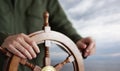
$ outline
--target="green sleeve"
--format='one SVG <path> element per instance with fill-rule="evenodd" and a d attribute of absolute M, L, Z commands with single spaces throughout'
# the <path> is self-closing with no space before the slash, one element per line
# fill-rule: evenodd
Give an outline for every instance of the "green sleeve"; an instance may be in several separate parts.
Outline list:
<path fill-rule="evenodd" d="M 2 32 L 0 32 L 0 47 L 4 41 L 7 36 L 8 38 L 8 33 Z"/>
<path fill-rule="evenodd" d="M 59 0 L 49 0 L 48 4 L 47 8 L 48 7 L 47 11 L 48 10 L 50 14 L 50 25 L 52 28 L 52 29 L 60 32 L 66 35 L 70 38 L 75 42 L 76 42 L 80 39 L 82 38 L 76 31 L 73 27 L 71 23 L 66 16 L 58 1 Z"/>

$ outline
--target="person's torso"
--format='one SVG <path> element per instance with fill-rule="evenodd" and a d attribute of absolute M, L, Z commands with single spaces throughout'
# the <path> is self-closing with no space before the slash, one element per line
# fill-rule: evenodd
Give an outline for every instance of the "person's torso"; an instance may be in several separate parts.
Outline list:
<path fill-rule="evenodd" d="M 43 12 L 45 9 L 45 4 L 44 6 L 45 1 L 43 0 L 37 0 L 38 2 L 42 2 L 37 4 L 36 2 L 36 5 L 40 6 L 39 9 L 40 10 L 36 10 L 39 8 L 36 6 L 34 6 L 33 4 L 34 2 L 34 0 L 12 0 L 15 2 L 13 2 L 10 0 L 0 0 L 0 31 L 1 31 L 14 34 L 20 33 L 24 33 L 27 34 L 32 32 L 41 30 L 42 29 L 43 21 L 43 15 L 42 17 Z M 34 18 L 34 14 L 37 14 L 35 15 L 39 14 L 39 18 L 38 18 L 40 22 L 37 23 L 37 22 L 34 23 L 34 19 L 36 21 L 36 18 Z M 33 6 L 33 7 L 32 9 L 32 4 Z M 30 11 L 30 15 L 29 13 Z M 33 23 L 32 21 L 33 19 Z M 33 24 L 31 24 L 32 22 Z M 34 8 L 35 7 L 37 8 Z"/>
<path fill-rule="evenodd" d="M 35 0 L 12 0 L 15 2 L 11 2 L 11 0 L 0 0 L 0 33 L 1 31 L 13 34 L 22 33 L 29 34 L 33 32 L 42 30 L 43 24 L 43 13 L 46 9 L 47 0 L 36 0 L 36 3 Z M 41 65 L 42 61 L 41 61 L 44 55 L 43 54 L 44 50 L 43 52 L 43 49 L 41 49 L 41 54 L 39 54 L 37 58 L 32 60 L 33 63 L 37 63 L 35 64 Z M 24 66 L 20 66 L 18 71 L 30 71 L 30 69 Z M 0 71 L 2 70 L 2 66 L 4 67 L 3 65 L 5 64 L 3 63 L 1 64 L 0 62 Z M 1 61 L 4 62 L 4 58 L 1 58 L 0 61 L 1 63 Z M 36 4 L 33 4 L 34 3 Z"/>

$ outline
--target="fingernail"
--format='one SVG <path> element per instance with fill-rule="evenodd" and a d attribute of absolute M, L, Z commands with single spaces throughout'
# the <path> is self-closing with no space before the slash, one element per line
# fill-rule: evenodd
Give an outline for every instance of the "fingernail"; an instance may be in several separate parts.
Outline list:
<path fill-rule="evenodd" d="M 32 58 L 33 57 L 29 57 L 30 61 Z"/>
<path fill-rule="evenodd" d="M 87 48 L 86 52 L 88 53 L 89 51 Z"/>
<path fill-rule="evenodd" d="M 33 58 L 36 58 L 36 54 L 35 54 Z"/>
<path fill-rule="evenodd" d="M 30 59 L 30 60 L 34 58 L 30 55 L 29 57 L 28 55 L 28 59 Z"/>
<path fill-rule="evenodd" d="M 88 46 L 86 45 L 85 44 L 83 48 L 86 48 Z"/>

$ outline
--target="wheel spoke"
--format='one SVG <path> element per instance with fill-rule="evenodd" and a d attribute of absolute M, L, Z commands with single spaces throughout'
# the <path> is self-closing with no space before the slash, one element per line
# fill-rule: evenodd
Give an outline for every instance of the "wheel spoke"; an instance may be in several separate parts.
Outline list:
<path fill-rule="evenodd" d="M 64 60 L 64 61 L 55 65 L 55 69 L 58 71 L 62 68 L 65 64 L 73 62 L 74 60 L 73 56 L 72 55 L 68 57 Z"/>
<path fill-rule="evenodd" d="M 51 65 L 50 53 L 49 48 L 51 45 L 50 41 L 46 40 L 45 43 L 45 66 L 47 66 Z"/>
<path fill-rule="evenodd" d="M 38 66 L 28 62 L 27 60 L 23 59 L 22 58 L 20 62 L 23 66 L 24 65 L 28 67 L 34 71 L 41 71 L 41 67 Z"/>

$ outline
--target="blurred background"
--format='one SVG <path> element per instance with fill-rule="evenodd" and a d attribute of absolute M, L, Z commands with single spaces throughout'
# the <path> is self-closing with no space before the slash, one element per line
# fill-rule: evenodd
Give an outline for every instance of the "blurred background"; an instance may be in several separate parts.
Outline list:
<path fill-rule="evenodd" d="M 89 57 L 85 60 L 84 59 L 85 67 L 85 71 L 120 71 L 120 60 L 119 62 L 120 56 L 120 0 L 59 0 L 69 19 L 73 24 L 73 26 L 77 29 L 78 33 L 82 35 L 83 37 L 90 36 L 94 39 L 95 39 L 96 43 L 96 54 Z M 65 71 L 67 70 L 62 70 Z"/>

